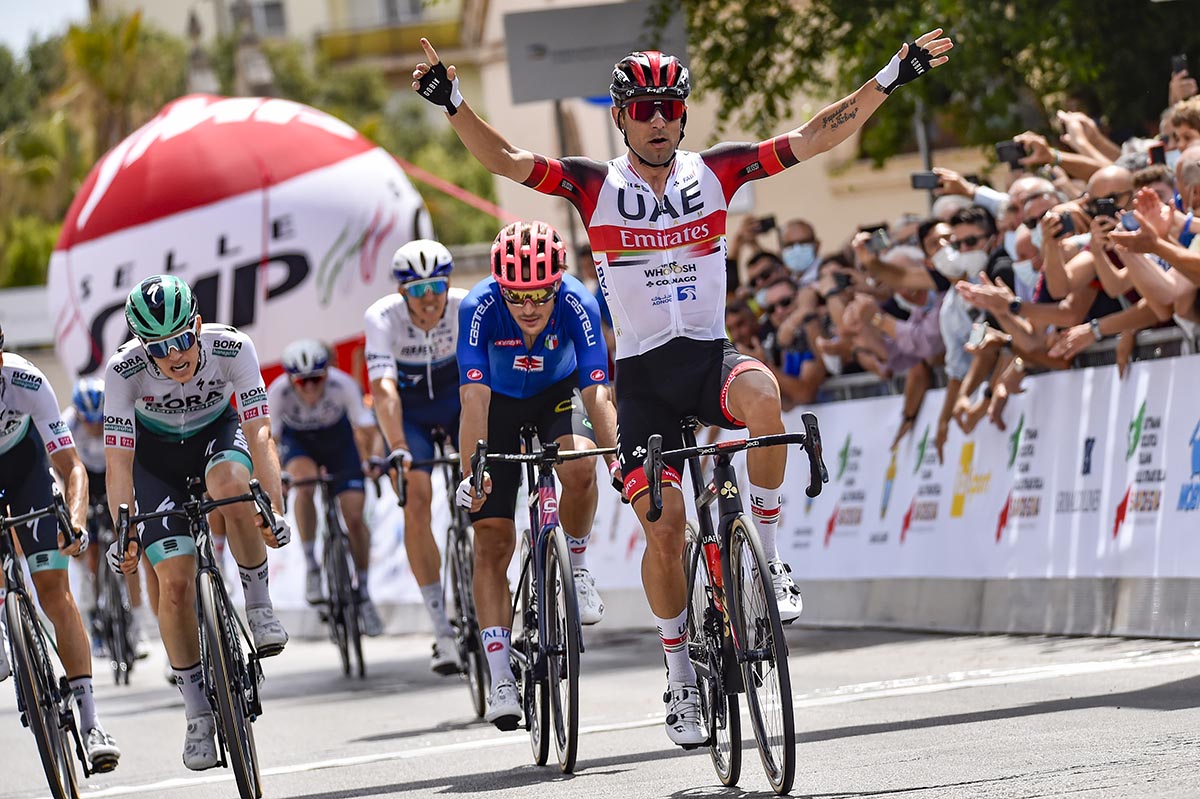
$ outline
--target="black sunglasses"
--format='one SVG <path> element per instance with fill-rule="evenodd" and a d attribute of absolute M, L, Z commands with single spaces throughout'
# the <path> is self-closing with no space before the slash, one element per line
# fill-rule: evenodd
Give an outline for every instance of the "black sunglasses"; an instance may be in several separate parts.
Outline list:
<path fill-rule="evenodd" d="M 973 248 L 988 238 L 987 236 L 981 236 L 971 235 L 956 240 L 952 240 L 948 243 L 954 250 L 961 251 L 964 247 Z"/>
<path fill-rule="evenodd" d="M 772 314 L 776 310 L 782 308 L 786 309 L 792 305 L 794 301 L 794 296 L 787 296 L 767 306 L 765 310 L 768 314 Z"/>

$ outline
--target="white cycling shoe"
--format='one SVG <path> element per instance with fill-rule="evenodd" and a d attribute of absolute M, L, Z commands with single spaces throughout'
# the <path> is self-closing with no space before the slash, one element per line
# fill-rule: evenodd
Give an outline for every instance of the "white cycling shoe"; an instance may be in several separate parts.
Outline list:
<path fill-rule="evenodd" d="M 376 637 L 382 635 L 384 628 L 384 624 L 376 606 L 370 598 L 365 598 L 361 600 L 359 607 L 359 613 L 361 624 L 361 630 L 363 634 L 369 637 Z"/>
<path fill-rule="evenodd" d="M 305 597 L 308 604 L 313 605 L 323 604 L 325 601 L 322 582 L 322 575 L 320 569 L 314 569 L 306 571 L 305 586 Z"/>
<path fill-rule="evenodd" d="M 593 625 L 599 622 L 603 617 L 605 607 L 602 599 L 595 586 L 595 579 L 587 568 L 577 568 L 573 572 L 580 622 L 584 625 Z"/>
<path fill-rule="evenodd" d="M 663 696 L 667 713 L 665 721 L 666 732 L 671 741 L 687 749 L 697 747 L 706 743 L 707 737 L 701 725 L 700 702 L 698 690 L 696 684 L 680 684 L 668 683 L 668 689 Z"/>
<path fill-rule="evenodd" d="M 204 714 L 187 720 L 183 760 L 185 767 L 194 771 L 201 771 L 215 767 L 219 761 L 215 737 L 216 733 L 215 719 L 213 714 Z"/>
<path fill-rule="evenodd" d="M 432 671 L 440 675 L 447 676 L 461 673 L 463 669 L 458 654 L 457 642 L 453 636 L 438 636 L 433 645 L 433 650 L 430 667 Z"/>
<path fill-rule="evenodd" d="M 781 622 L 786 623 L 792 622 L 801 615 L 803 605 L 801 595 L 790 574 L 791 570 L 789 566 L 777 558 L 768 561 L 768 567 L 771 577 L 780 618 Z"/>
<path fill-rule="evenodd" d="M 511 731 L 517 729 L 520 723 L 522 714 L 519 695 L 515 682 L 509 678 L 498 682 L 493 686 L 488 698 L 488 708 L 484 718 L 502 731 Z"/>
<path fill-rule="evenodd" d="M 290 638 L 282 624 L 275 615 L 272 607 L 257 608 L 247 609 L 246 613 L 248 625 L 257 651 L 260 657 L 268 657 L 280 654 Z"/>
<path fill-rule="evenodd" d="M 105 730 L 98 724 L 84 733 L 85 749 L 92 771 L 99 773 L 105 773 L 115 769 L 121 756 L 121 752 L 114 738 L 105 731 Z"/>
<path fill-rule="evenodd" d="M 11 666 L 9 660 L 8 633 L 7 626 L 1 618 L 0 621 L 0 683 L 5 680 L 11 675 Z M 0 611 L 4 607 L 3 603 L 0 603 Z"/>

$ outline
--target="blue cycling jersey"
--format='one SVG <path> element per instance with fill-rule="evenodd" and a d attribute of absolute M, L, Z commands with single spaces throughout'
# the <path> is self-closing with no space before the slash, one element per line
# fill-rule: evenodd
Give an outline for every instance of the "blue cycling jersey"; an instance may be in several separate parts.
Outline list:
<path fill-rule="evenodd" d="M 485 384 L 494 392 L 518 399 L 532 397 L 577 372 L 580 389 L 608 382 L 608 352 L 599 321 L 599 309 L 595 299 L 582 283 L 574 277 L 564 275 L 549 322 L 530 348 L 526 347 L 524 335 L 501 296 L 498 285 L 491 276 L 477 284 L 462 302 L 459 311 L 459 327 L 464 333 L 458 337 L 457 356 L 461 384 Z"/>

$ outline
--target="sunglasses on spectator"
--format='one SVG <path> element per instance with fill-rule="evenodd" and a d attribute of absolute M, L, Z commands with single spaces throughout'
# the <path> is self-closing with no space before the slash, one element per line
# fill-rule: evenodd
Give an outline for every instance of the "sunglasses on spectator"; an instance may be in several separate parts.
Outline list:
<path fill-rule="evenodd" d="M 448 280 L 444 278 L 435 278 L 425 280 L 412 282 L 404 285 L 407 294 L 415 298 L 424 298 L 427 294 L 440 295 L 446 293 L 448 289 Z"/>
<path fill-rule="evenodd" d="M 767 306 L 765 310 L 768 314 L 772 314 L 778 309 L 785 309 L 791 306 L 795 300 L 794 296 L 787 296 Z"/>
<path fill-rule="evenodd" d="M 667 99 L 665 100 L 640 100 L 634 101 L 624 106 L 634 120 L 641 122 L 647 122 L 653 119 L 656 111 L 660 111 L 665 121 L 673 121 L 680 118 L 686 110 L 684 101 Z"/>
<path fill-rule="evenodd" d="M 780 267 L 776 266 L 772 266 L 761 271 L 749 279 L 749 284 L 751 288 L 756 288 L 764 282 L 774 277 L 778 272 Z"/>
<path fill-rule="evenodd" d="M 324 381 L 326 376 L 323 374 L 318 375 L 311 375 L 293 378 L 293 382 L 298 386 L 304 387 L 308 387 L 317 385 Z"/>
<path fill-rule="evenodd" d="M 522 306 L 527 302 L 531 302 L 536 306 L 544 305 L 554 299 L 559 285 L 555 285 L 539 289 L 523 290 L 501 288 L 501 295 L 506 303 L 516 306 Z"/>
<path fill-rule="evenodd" d="M 171 351 L 187 352 L 197 343 L 197 334 L 193 328 L 188 330 L 167 338 L 150 341 L 143 340 L 142 344 L 147 353 L 153 357 L 164 359 L 169 357 Z"/>
<path fill-rule="evenodd" d="M 980 236 L 972 235 L 955 240 L 953 239 L 948 242 L 951 247 L 957 251 L 961 251 L 965 248 L 973 248 L 987 239 L 987 236 Z"/>

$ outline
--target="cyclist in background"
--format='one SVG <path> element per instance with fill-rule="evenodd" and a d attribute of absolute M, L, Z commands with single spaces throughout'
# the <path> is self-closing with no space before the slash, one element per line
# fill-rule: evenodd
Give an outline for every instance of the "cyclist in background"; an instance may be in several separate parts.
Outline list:
<path fill-rule="evenodd" d="M 364 316 L 367 366 L 377 423 L 390 450 L 389 460 L 407 473 L 407 501 L 404 509 L 406 553 L 436 635 L 430 669 L 444 676 L 461 672 L 454 632 L 446 616 L 439 551 L 431 529 L 432 482 L 431 467 L 407 468 L 415 460 L 429 460 L 435 455 L 430 431 L 439 425 L 456 441 L 460 408 L 455 350 L 458 333 L 458 307 L 467 292 L 448 285 L 454 262 L 449 251 L 436 240 L 414 240 L 400 247 L 393 256 L 392 273 L 399 289 L 370 305 Z"/>
<path fill-rule="evenodd" d="M 633 52 L 614 65 L 610 87 L 612 121 L 622 135 L 628 152 L 606 163 L 580 157 L 553 159 L 516 147 L 475 114 L 460 92 L 455 68 L 442 65 L 429 41 L 420 39 L 428 61 L 414 67 L 412 89 L 447 112 L 450 123 L 469 151 L 491 172 L 573 202 L 585 225 L 617 339 L 617 402 L 620 433 L 620 462 L 626 490 L 647 536 L 642 565 L 643 584 L 667 659 L 666 731 L 671 740 L 686 747 L 704 743 L 695 673 L 687 653 L 686 588 L 683 566 L 685 507 L 681 490 L 664 491 L 664 511 L 658 522 L 649 523 L 644 444 L 652 433 L 663 434 L 665 449 L 681 445 L 680 417 L 694 413 L 707 424 L 748 429 L 751 436 L 784 433 L 778 385 L 766 365 L 737 353 L 724 335 L 726 228 L 729 200 L 743 183 L 772 175 L 840 144 L 857 131 L 894 89 L 945 63 L 953 43 L 937 28 L 904 45 L 872 80 L 793 130 L 760 143 L 722 143 L 700 153 L 681 150 L 690 86 L 690 73 L 675 57 L 655 51 Z M 791 620 L 801 613 L 800 595 L 775 547 L 786 462 L 786 448 L 755 449 L 747 454 L 751 512 L 770 566 L 781 618 Z M 678 490 L 682 463 L 671 463 L 664 480 Z"/>
<path fill-rule="evenodd" d="M 565 247 L 557 232 L 545 222 L 515 223 L 502 229 L 491 247 L 492 275 L 476 285 L 461 305 L 458 357 L 463 409 L 461 429 L 463 479 L 455 500 L 470 511 L 475 533 L 474 596 L 492 683 L 485 719 L 509 730 L 522 711 L 509 660 L 511 609 L 507 572 L 515 546 L 514 516 L 520 476 L 518 464 L 489 464 L 482 497 L 473 495 L 470 460 L 480 439 L 485 439 L 491 452 L 518 453 L 522 425 L 535 423 L 541 443 L 558 442 L 564 451 L 616 446 L 615 412 L 608 387 L 608 355 L 596 300 L 580 281 L 566 274 Z M 595 625 L 603 616 L 603 604 L 584 558 L 597 503 L 595 465 L 590 458 L 560 463 L 555 470 L 562 487 L 558 511 L 571 558 L 581 623 Z M 613 456 L 605 456 L 611 471 L 617 465 Z"/>
<path fill-rule="evenodd" d="M 315 478 L 323 468 L 334 480 L 333 492 L 344 520 L 357 573 L 363 634 L 374 637 L 383 632 L 383 621 L 369 594 L 370 531 L 364 522 L 364 466 L 371 450 L 374 431 L 374 416 L 365 406 L 362 392 L 349 374 L 329 365 L 329 352 L 323 343 L 306 338 L 292 343 L 283 351 L 282 362 L 284 372 L 271 383 L 267 393 L 272 431 L 279 447 L 279 459 L 285 471 L 298 480 Z M 313 502 L 315 486 L 294 488 L 294 514 L 307 565 L 305 598 L 312 605 L 323 601 L 320 566 L 315 556 L 316 509 Z"/>
<path fill-rule="evenodd" d="M 248 493 L 251 474 L 259 481 L 275 509 L 276 527 L 269 530 L 254 504 L 242 502 L 218 508 L 213 515 L 224 530 L 240 572 L 248 626 L 260 657 L 279 655 L 289 637 L 274 613 L 269 590 L 266 547 L 284 546 L 291 532 L 283 515 L 279 465 L 271 435 L 266 391 L 253 343 L 248 336 L 227 325 L 203 324 L 191 288 L 176 276 L 158 275 L 145 279 L 132 290 L 125 305 L 125 318 L 135 338 L 122 345 L 107 363 L 104 431 L 105 435 L 107 495 L 114 522 L 121 503 L 145 512 L 182 506 L 189 499 L 188 480 L 201 476 L 208 495 L 217 500 Z M 106 555 L 113 570 L 133 574 L 143 549 L 159 579 L 158 621 L 162 640 L 184 701 L 187 722 L 183 758 L 186 768 L 199 771 L 218 765 L 213 711 L 204 690 L 196 609 L 196 545 L 185 520 L 172 517 L 137 526 L 123 554 L 114 542 Z"/>
<path fill-rule="evenodd" d="M 0 492 L 10 515 L 19 515 L 53 504 L 51 468 L 65 487 L 65 496 L 77 541 L 65 549 L 53 515 L 15 530 L 42 609 L 53 625 L 57 650 L 79 710 L 79 725 L 92 770 L 108 771 L 115 767 L 121 753 L 115 741 L 101 726 L 94 699 L 88 637 L 69 585 L 68 558 L 82 554 L 88 547 L 87 519 L 88 475 L 66 422 L 61 418 L 55 393 L 45 375 L 28 360 L 4 350 L 3 333 L 0 329 Z M 6 636 L 0 634 L 0 681 L 11 673 Z"/>

